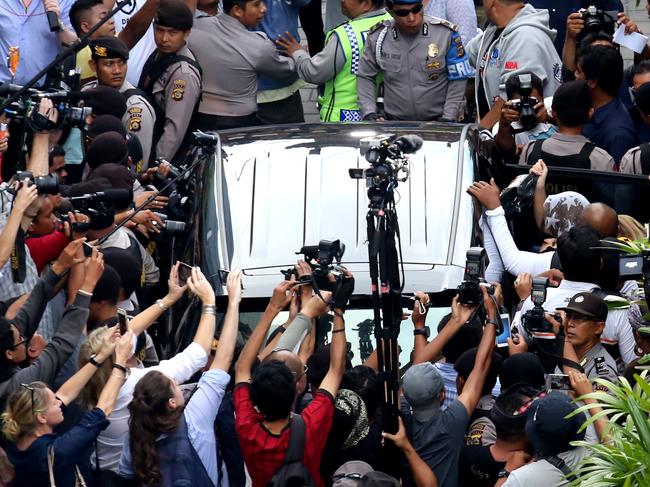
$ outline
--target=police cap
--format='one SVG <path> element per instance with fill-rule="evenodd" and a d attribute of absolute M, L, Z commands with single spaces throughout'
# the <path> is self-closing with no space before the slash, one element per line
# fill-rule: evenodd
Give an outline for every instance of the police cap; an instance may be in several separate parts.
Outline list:
<path fill-rule="evenodd" d="M 129 57 L 129 50 L 125 43 L 117 37 L 111 36 L 104 36 L 91 40 L 89 44 L 92 59 L 96 61 L 99 59 L 109 59 L 120 58 L 127 61 Z"/>
<path fill-rule="evenodd" d="M 180 0 L 162 0 L 156 12 L 155 19 L 155 23 L 160 26 L 186 31 L 191 29 L 193 24 L 193 15 L 190 9 Z"/>

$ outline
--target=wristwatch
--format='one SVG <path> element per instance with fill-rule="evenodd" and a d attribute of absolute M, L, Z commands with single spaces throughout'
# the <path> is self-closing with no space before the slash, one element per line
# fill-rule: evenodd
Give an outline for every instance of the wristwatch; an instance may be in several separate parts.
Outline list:
<path fill-rule="evenodd" d="M 499 471 L 497 475 L 497 478 L 501 479 L 502 478 L 508 478 L 508 477 L 510 474 L 511 473 L 504 468 Z"/>
<path fill-rule="evenodd" d="M 103 364 L 103 362 L 98 362 L 96 359 L 97 354 L 92 354 L 89 358 L 89 363 L 98 368 L 100 368 Z"/>
<path fill-rule="evenodd" d="M 427 325 L 423 328 L 417 328 L 413 330 L 414 337 L 415 336 L 421 335 L 427 338 L 431 337 L 430 336 L 430 329 Z"/>
<path fill-rule="evenodd" d="M 127 380 L 131 372 L 130 369 L 130 368 L 122 366 L 123 365 L 117 364 L 113 364 L 112 367 L 114 369 L 121 370 L 125 374 L 124 378 Z"/>
<path fill-rule="evenodd" d="M 497 329 L 499 325 L 497 321 L 492 319 L 486 319 L 485 324 L 493 324 Z"/>

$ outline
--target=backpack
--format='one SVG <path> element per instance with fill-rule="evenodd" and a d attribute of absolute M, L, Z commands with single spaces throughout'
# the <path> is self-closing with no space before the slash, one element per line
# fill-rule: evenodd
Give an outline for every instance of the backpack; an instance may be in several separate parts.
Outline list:
<path fill-rule="evenodd" d="M 302 458 L 304 449 L 306 427 L 304 421 L 300 415 L 292 415 L 290 422 L 290 438 L 284 461 L 265 487 L 317 487 L 309 471 L 302 462 Z"/>

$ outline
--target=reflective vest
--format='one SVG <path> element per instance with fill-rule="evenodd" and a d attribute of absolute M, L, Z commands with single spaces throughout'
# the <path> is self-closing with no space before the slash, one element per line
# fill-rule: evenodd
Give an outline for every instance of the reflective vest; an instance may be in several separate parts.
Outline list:
<path fill-rule="evenodd" d="M 356 122 L 361 121 L 360 112 L 357 100 L 357 73 L 359 62 L 363 52 L 368 31 L 378 23 L 392 18 L 387 12 L 369 17 L 358 19 L 353 19 L 338 26 L 327 34 L 326 43 L 334 33 L 338 36 L 339 41 L 345 56 L 345 63 L 342 69 L 333 79 L 326 82 L 324 86 L 323 95 L 319 97 L 320 113 L 320 121 L 339 122 Z"/>

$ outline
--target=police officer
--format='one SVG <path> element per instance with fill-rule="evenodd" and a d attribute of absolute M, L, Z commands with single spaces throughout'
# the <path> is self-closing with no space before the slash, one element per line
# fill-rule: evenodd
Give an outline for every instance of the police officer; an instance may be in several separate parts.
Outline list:
<path fill-rule="evenodd" d="M 186 135 L 191 120 L 200 102 L 202 86 L 202 69 L 186 43 L 193 25 L 193 15 L 189 8 L 179 0 L 169 0 L 160 4 L 154 20 L 154 36 L 157 48 L 146 61 L 138 85 L 148 96 L 156 113 L 156 120 L 154 128 L 152 157 L 162 158 L 171 161 L 182 156 L 181 151 L 187 144 Z"/>
<path fill-rule="evenodd" d="M 97 74 L 97 80 L 87 84 L 84 88 L 92 88 L 98 86 L 108 86 L 118 89 L 126 99 L 127 109 L 122 119 L 124 126 L 129 133 L 138 137 L 142 150 L 142 157 L 140 164 L 136 164 L 137 173 L 143 173 L 147 168 L 151 150 L 153 133 L 156 117 L 154 109 L 143 91 L 135 87 L 126 80 L 127 66 L 129 52 L 125 43 L 117 37 L 101 37 L 91 41 L 89 45 L 91 52 L 90 68 Z"/>
<path fill-rule="evenodd" d="M 383 7 L 383 0 L 342 0 L 341 7 L 343 13 L 351 19 L 327 33 L 325 49 L 312 58 L 290 34 L 286 33 L 276 41 L 295 61 L 298 74 L 305 81 L 318 85 L 324 85 L 323 94 L 319 97 L 320 117 L 321 121 L 336 122 L 352 122 L 361 120 L 357 97 L 357 73 L 360 58 L 364 49 L 366 36 L 372 27 L 381 22 L 391 18 Z"/>
<path fill-rule="evenodd" d="M 373 120 L 381 117 L 377 107 L 376 81 L 379 75 L 383 75 L 384 81 L 383 95 L 386 118 L 401 120 L 432 120 L 457 121 L 461 110 L 467 78 L 473 75 L 461 39 L 454 25 L 445 20 L 424 16 L 422 0 L 398 0 L 387 2 L 387 9 L 393 19 L 376 26 L 368 35 L 364 52 L 361 58 L 357 75 L 358 96 L 362 119 Z"/>
<path fill-rule="evenodd" d="M 591 379 L 600 378 L 616 383 L 618 379 L 617 364 L 600 342 L 600 337 L 605 327 L 608 311 L 607 303 L 594 292 L 582 292 L 573 296 L 566 307 L 556 308 L 566 313 L 565 328 L 566 337 L 565 350 L 565 358 L 570 358 L 566 352 L 567 348 L 574 350 L 579 363 L 583 367 L 585 375 Z M 607 387 L 595 383 L 594 389 L 608 391 Z M 556 372 L 560 372 L 558 368 Z"/>
<path fill-rule="evenodd" d="M 204 70 L 204 91 L 195 127 L 202 130 L 209 129 L 226 129 L 258 125 L 257 109 L 258 74 L 269 75 L 278 81 L 292 83 L 295 79 L 293 60 L 281 55 L 265 33 L 251 30 L 260 23 L 266 12 L 266 6 L 262 0 L 223 0 L 223 12 L 213 17 L 202 17 L 197 19 L 189 42 Z"/>

